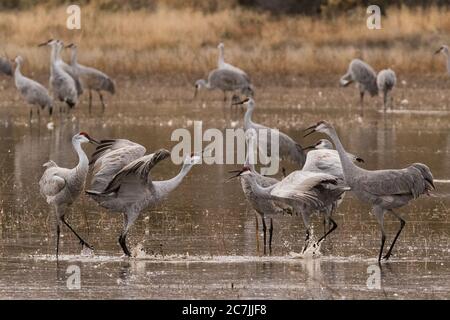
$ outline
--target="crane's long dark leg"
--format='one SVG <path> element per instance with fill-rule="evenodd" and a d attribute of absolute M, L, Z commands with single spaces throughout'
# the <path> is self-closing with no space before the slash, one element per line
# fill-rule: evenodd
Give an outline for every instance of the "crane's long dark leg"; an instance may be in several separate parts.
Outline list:
<path fill-rule="evenodd" d="M 262 216 L 263 228 L 263 232 L 264 248 L 264 255 L 266 255 L 266 231 L 267 229 L 265 221 L 264 216 Z"/>
<path fill-rule="evenodd" d="M 90 245 L 80 237 L 74 229 L 65 221 L 64 217 L 61 217 L 61 221 L 70 229 L 79 240 L 82 245 L 87 247 L 92 250 L 93 250 L 93 247 Z"/>
<path fill-rule="evenodd" d="M 361 92 L 360 90 L 360 112 L 361 118 L 364 114 L 364 91 Z"/>
<path fill-rule="evenodd" d="M 56 249 L 56 258 L 58 262 L 59 252 L 59 248 L 60 232 L 60 226 L 58 221 L 57 226 L 57 231 L 56 229 L 57 234 Z"/>
<path fill-rule="evenodd" d="M 223 101 L 226 102 L 227 100 L 227 98 L 226 91 L 223 91 L 224 95 Z"/>
<path fill-rule="evenodd" d="M 306 250 L 307 249 L 310 238 L 310 227 L 309 214 L 302 212 L 302 216 L 303 220 L 306 230 L 306 235 L 304 248 L 303 248 L 302 252 L 303 254 Z"/>
<path fill-rule="evenodd" d="M 100 91 L 98 92 L 102 105 L 102 113 L 106 112 L 105 111 L 106 105 L 105 105 L 102 93 Z"/>
<path fill-rule="evenodd" d="M 388 111 L 387 110 L 387 91 L 385 90 L 384 89 L 383 96 L 384 112 Z"/>
<path fill-rule="evenodd" d="M 90 89 L 89 91 L 89 107 L 88 105 L 89 114 L 91 114 L 92 102 L 92 93 Z"/>
<path fill-rule="evenodd" d="M 257 254 L 259 255 L 260 250 L 259 235 L 259 228 L 258 215 L 255 211 L 255 222 L 256 236 L 256 240 Z"/>
<path fill-rule="evenodd" d="M 380 225 L 381 233 L 382 233 L 381 244 L 378 258 L 378 262 L 382 261 L 381 260 L 382 255 L 386 238 L 385 234 L 384 225 L 384 210 L 380 208 L 373 208 L 373 213 L 377 219 Z"/>
<path fill-rule="evenodd" d="M 30 109 L 29 122 L 31 126 L 32 120 L 32 113 L 33 115 L 32 106 Z"/>
<path fill-rule="evenodd" d="M 124 213 L 124 228 L 122 233 L 119 237 L 119 243 L 123 251 L 126 256 L 131 257 L 131 253 L 128 248 L 126 244 L 126 237 L 129 229 L 136 219 L 138 217 L 139 213 L 132 213 L 129 215 L 126 213 Z"/>
<path fill-rule="evenodd" d="M 392 210 L 389 210 L 393 215 L 399 219 L 400 223 L 400 228 L 397 233 L 387 253 L 383 258 L 383 259 L 388 260 L 391 254 L 393 248 L 400 234 L 406 223 L 404 219 Z"/>
<path fill-rule="evenodd" d="M 272 244 L 273 228 L 273 220 L 274 219 L 270 218 L 270 222 L 269 235 L 269 255 L 272 255 Z"/>
<path fill-rule="evenodd" d="M 328 218 L 332 225 L 332 226 L 329 231 L 324 234 L 317 242 L 317 244 L 318 244 L 326 238 L 328 234 L 329 235 L 332 232 L 337 228 L 337 225 L 335 221 L 330 217 Z"/>

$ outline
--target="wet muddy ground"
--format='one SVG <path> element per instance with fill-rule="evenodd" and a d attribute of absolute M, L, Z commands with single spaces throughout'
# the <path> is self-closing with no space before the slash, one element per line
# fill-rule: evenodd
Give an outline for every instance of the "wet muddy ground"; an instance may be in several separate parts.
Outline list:
<path fill-rule="evenodd" d="M 193 101 L 193 88 L 189 86 L 168 88 L 131 82 L 123 83 L 116 97 L 107 97 L 108 107 L 104 115 L 96 99 L 92 115 L 88 115 L 86 96 L 70 117 L 55 112 L 53 130 L 47 128 L 48 114 L 42 113 L 41 122 L 28 123 L 28 109 L 13 90 L 11 83 L 0 80 L 0 213 L 0 298 L 114 298 L 170 299 L 175 298 L 253 298 L 326 299 L 383 298 L 450 298 L 450 221 L 449 217 L 450 167 L 450 89 L 400 84 L 395 94 L 395 112 L 381 113 L 381 99 L 367 98 L 364 118 L 359 118 L 358 95 L 356 88 L 341 89 L 334 86 L 301 86 L 297 87 L 265 86 L 256 90 L 256 105 L 253 121 L 280 129 L 306 146 L 323 136 L 316 134 L 304 139 L 302 130 L 319 120 L 326 119 L 335 125 L 347 150 L 365 159 L 364 168 L 400 168 L 415 162 L 425 162 L 439 181 L 432 197 L 422 197 L 400 210 L 407 223 L 390 261 L 381 265 L 379 285 L 370 285 L 380 242 L 379 227 L 366 206 L 349 194 L 336 213 L 337 230 L 322 244 L 319 255 L 312 257 L 298 256 L 303 246 L 304 229 L 301 217 L 282 216 L 274 219 L 273 257 L 264 257 L 256 250 L 255 215 L 247 205 L 238 180 L 226 181 L 230 171 L 240 165 L 196 165 L 166 203 L 153 210 L 145 210 L 130 231 L 128 242 L 137 257 L 131 259 L 123 257 L 117 240 L 122 227 L 122 215 L 108 213 L 84 195 L 72 207 L 66 218 L 95 248 L 94 253 L 81 252 L 80 246 L 68 229 L 63 229 L 60 262 L 55 261 L 55 215 L 39 193 L 38 182 L 43 170 L 42 164 L 51 158 L 61 166 L 73 167 L 77 160 L 70 143 L 72 135 L 83 130 L 97 138 L 126 138 L 142 144 L 150 151 L 160 148 L 170 149 L 177 143 L 169 140 L 174 129 L 185 128 L 192 131 L 194 121 L 203 121 L 203 129 L 214 128 L 221 130 L 241 127 L 244 111 L 223 103 L 221 93 L 203 92 Z M 167 159 L 152 170 L 153 180 L 167 179 L 175 175 L 180 168 Z M 74 265 L 80 268 L 81 289 L 68 289 L 68 267 Z M 387 216 L 386 227 L 391 241 L 398 227 L 398 221 Z M 322 232 L 322 219 L 316 216 L 313 220 L 315 235 Z M 291 163 L 282 163 L 290 171 L 296 169 Z M 92 152 L 92 146 L 85 146 L 85 151 Z"/>

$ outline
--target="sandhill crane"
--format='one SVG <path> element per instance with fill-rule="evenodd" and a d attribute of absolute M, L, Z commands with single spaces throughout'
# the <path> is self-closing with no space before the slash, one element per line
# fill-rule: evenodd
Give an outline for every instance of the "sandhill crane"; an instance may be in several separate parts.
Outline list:
<path fill-rule="evenodd" d="M 437 54 L 441 53 L 445 55 L 447 59 L 447 71 L 450 76 L 450 56 L 449 47 L 447 45 L 443 45 L 434 53 Z"/>
<path fill-rule="evenodd" d="M 249 96 L 253 96 L 253 90 L 252 86 L 250 82 L 246 77 L 239 73 L 231 70 L 223 69 L 215 69 L 209 73 L 207 81 L 200 79 L 195 82 L 195 91 L 194 98 L 196 97 L 198 90 L 204 87 L 209 90 L 218 89 L 222 90 L 224 94 L 224 102 L 227 98 L 226 93 L 227 91 L 233 92 L 239 89 L 243 95 Z"/>
<path fill-rule="evenodd" d="M 306 231 L 305 245 L 302 252 L 304 252 L 308 246 L 310 238 L 310 216 L 315 212 L 322 212 L 327 213 L 327 208 L 333 205 L 340 197 L 344 192 L 351 189 L 339 183 L 338 178 L 327 174 L 304 171 L 302 170 L 294 171 L 280 182 L 271 186 L 265 188 L 259 185 L 256 180 L 255 175 L 249 168 L 244 168 L 238 175 L 246 179 L 251 186 L 252 190 L 259 199 L 267 199 L 272 201 L 279 202 L 292 208 L 295 213 L 302 216 Z M 326 218 L 329 219 L 333 225 L 322 237 L 318 239 L 317 244 L 324 240 L 330 233 L 336 229 L 337 225 L 330 215 Z"/>
<path fill-rule="evenodd" d="M 267 152 L 269 156 L 271 153 L 271 135 L 276 134 L 273 129 L 260 124 L 254 123 L 251 118 L 255 107 L 255 102 L 253 98 L 247 98 L 240 102 L 234 103 L 235 105 L 242 104 L 247 108 L 244 118 L 244 130 L 254 129 L 259 135 L 258 147 L 262 144 L 267 146 Z M 305 160 L 305 154 L 303 149 L 300 144 L 296 143 L 292 138 L 282 132 L 278 132 L 279 154 L 280 158 L 284 159 L 288 159 L 298 164 L 299 168 L 303 167 Z M 259 134 L 260 129 L 267 130 L 267 134 Z"/>
<path fill-rule="evenodd" d="M 58 260 L 59 249 L 60 227 L 63 222 L 75 235 L 79 240 L 82 245 L 92 249 L 92 247 L 78 235 L 74 229 L 65 221 L 66 208 L 74 203 L 81 193 L 84 188 L 89 166 L 89 161 L 80 144 L 88 142 L 98 143 L 85 132 L 81 132 L 73 136 L 72 143 L 74 149 L 78 155 L 79 161 L 76 167 L 70 169 L 59 167 L 56 163 L 51 160 L 43 165 L 46 169 L 39 182 L 40 190 L 41 194 L 45 197 L 48 204 L 54 206 L 57 220 L 57 231 L 56 254 Z"/>
<path fill-rule="evenodd" d="M 310 150 L 307 154 L 305 163 L 302 170 L 306 171 L 330 174 L 336 177 L 341 181 L 344 181 L 344 176 L 342 167 L 338 152 L 333 148 L 333 144 L 327 139 L 320 139 L 316 144 L 304 148 L 305 151 Z M 324 217 L 324 230 L 326 231 L 329 221 L 327 217 L 332 215 L 337 209 L 346 194 L 344 192 L 339 199 L 331 206 L 327 208 Z M 364 162 L 364 160 L 350 153 L 346 153 L 352 162 Z"/>
<path fill-rule="evenodd" d="M 326 173 L 337 177 L 342 180 L 344 180 L 344 177 L 341 163 L 339 157 L 338 152 L 334 150 L 333 145 L 329 140 L 325 139 L 320 139 L 316 144 L 304 148 L 305 151 L 309 150 L 306 156 L 306 160 L 302 170 L 316 172 Z M 363 163 L 365 160 L 350 153 L 346 153 L 352 162 L 359 162 Z"/>
<path fill-rule="evenodd" d="M 350 187 L 360 201 L 370 204 L 372 207 L 371 213 L 374 214 L 380 225 L 382 237 L 380 250 L 377 261 L 381 261 L 386 236 L 383 223 L 385 213 L 390 211 L 400 222 L 400 227 L 387 253 L 383 258 L 387 260 L 390 256 L 393 248 L 405 224 L 404 219 L 392 210 L 402 207 L 423 194 L 428 194 L 431 190 L 435 189 L 433 182 L 433 176 L 429 168 L 425 164 L 419 163 L 415 163 L 408 167 L 403 169 L 377 170 L 365 170 L 355 165 L 348 156 L 333 126 L 325 121 L 321 121 L 305 130 L 311 130 L 306 135 L 316 132 L 321 132 L 330 137 L 337 149 L 342 165 L 346 184 Z"/>
<path fill-rule="evenodd" d="M 2 73 L 8 76 L 13 76 L 13 67 L 11 62 L 6 58 L 0 57 L 0 74 L 2 74 Z"/>
<path fill-rule="evenodd" d="M 379 92 L 383 92 L 383 101 L 384 111 L 386 112 L 387 107 L 387 103 L 388 93 L 393 89 L 396 84 L 396 75 L 394 71 L 390 69 L 384 69 L 379 72 L 377 76 L 377 84 Z M 392 98 L 391 96 L 390 106 L 391 110 L 393 107 Z"/>
<path fill-rule="evenodd" d="M 266 234 L 267 228 L 265 220 L 266 217 L 270 217 L 269 242 L 269 253 L 272 254 L 273 215 L 288 213 L 292 214 L 292 210 L 287 206 L 281 207 L 269 199 L 259 197 L 254 193 L 247 178 L 241 178 L 240 180 L 244 195 L 254 211 L 259 215 L 262 221 L 263 227 L 264 255 L 266 255 L 267 238 Z M 238 174 L 230 178 L 239 177 L 242 171 L 249 170 L 254 174 L 254 177 L 258 184 L 263 187 L 268 187 L 280 182 L 280 181 L 275 178 L 262 175 L 257 172 L 252 161 L 250 160 L 251 154 L 255 150 L 256 144 L 256 133 L 253 129 L 246 132 L 247 153 L 246 160 L 243 169 L 230 171 L 230 172 Z M 256 220 L 257 233 L 258 229 L 257 217 Z"/>
<path fill-rule="evenodd" d="M 242 74 L 248 81 L 250 81 L 248 75 L 242 70 L 224 61 L 224 44 L 222 43 L 221 42 L 218 46 L 219 53 L 218 60 L 218 69 L 225 69 Z"/>
<path fill-rule="evenodd" d="M 346 74 L 340 78 L 340 82 L 341 86 L 347 86 L 353 82 L 355 82 L 358 84 L 360 95 L 360 101 L 361 115 L 363 115 L 364 99 L 364 95 L 366 91 L 370 93 L 371 96 L 376 96 L 378 93 L 378 89 L 376 80 L 377 76 L 376 73 L 372 67 L 363 61 L 359 59 L 353 59 L 350 63 Z"/>
<path fill-rule="evenodd" d="M 77 87 L 75 81 L 63 68 L 61 62 L 60 53 L 63 47 L 63 43 L 58 40 L 53 40 L 51 39 L 46 42 L 38 45 L 41 46 L 46 46 L 46 45 L 51 47 L 51 57 L 50 80 L 50 85 L 52 93 L 56 99 L 67 104 L 69 108 L 73 108 L 77 104 L 78 100 L 78 94 Z"/>
<path fill-rule="evenodd" d="M 71 66 L 75 72 L 80 78 L 84 87 L 89 90 L 89 112 L 91 111 L 92 99 L 92 89 L 98 93 L 100 100 L 102 104 L 102 109 L 104 113 L 105 110 L 105 104 L 103 98 L 102 91 L 108 92 L 115 95 L 115 85 L 112 79 L 108 77 L 105 73 L 91 67 L 87 67 L 82 65 L 77 62 L 77 46 L 73 43 L 66 46 L 71 49 Z"/>
<path fill-rule="evenodd" d="M 32 119 L 32 115 L 33 111 L 32 106 L 35 105 L 37 106 L 37 113 L 40 119 L 40 108 L 48 108 L 50 117 L 52 114 L 53 102 L 46 88 L 39 83 L 22 75 L 20 69 L 24 59 L 20 56 L 15 57 L 15 69 L 14 76 L 15 84 L 17 89 L 28 104 L 30 104 L 30 123 Z"/>
<path fill-rule="evenodd" d="M 201 160 L 196 154 L 186 158 L 179 174 L 171 179 L 163 181 L 153 181 L 149 175 L 151 169 L 160 161 L 170 156 L 170 152 L 163 149 L 158 150 L 154 153 L 145 155 L 146 151 L 145 147 L 125 139 L 102 140 L 90 159 L 94 166 L 90 190 L 85 192 L 101 206 L 114 212 L 123 212 L 124 226 L 118 242 L 126 256 L 132 256 L 126 245 L 126 237 L 129 230 L 142 210 L 150 206 L 152 207 L 162 202 L 182 181 L 191 168 Z"/>

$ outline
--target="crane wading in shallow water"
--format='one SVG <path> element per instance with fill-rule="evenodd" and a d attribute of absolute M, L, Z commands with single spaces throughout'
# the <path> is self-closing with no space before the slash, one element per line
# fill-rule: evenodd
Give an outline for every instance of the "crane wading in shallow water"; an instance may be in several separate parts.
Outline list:
<path fill-rule="evenodd" d="M 110 140 L 102 140 L 93 154 L 90 162 L 93 166 L 93 176 L 90 189 L 85 192 L 101 206 L 113 212 L 123 212 L 124 224 L 123 230 L 119 238 L 119 243 L 126 256 L 132 256 L 126 244 L 126 237 L 130 228 L 142 211 L 148 207 L 153 207 L 162 202 L 181 182 L 194 165 L 200 162 L 201 158 L 197 154 L 186 158 L 179 174 L 171 179 L 163 181 L 153 181 L 149 174 L 152 168 L 162 160 L 170 157 L 170 152 L 164 149 L 158 150 L 154 153 L 146 155 L 146 147 L 125 139 L 112 139 Z"/>
<path fill-rule="evenodd" d="M 382 235 L 378 261 L 381 261 L 386 237 L 384 227 L 384 216 L 386 212 L 392 213 L 400 222 L 400 227 L 387 253 L 383 258 L 387 261 L 390 257 L 395 244 L 405 224 L 404 219 L 392 210 L 402 207 L 423 194 L 427 194 L 434 189 L 433 176 L 429 168 L 425 164 L 419 163 L 415 163 L 408 167 L 403 169 L 377 170 L 365 170 L 355 165 L 348 156 L 333 126 L 325 121 L 321 121 L 305 130 L 310 130 L 305 136 L 315 132 L 320 132 L 325 134 L 331 138 L 338 152 L 341 161 L 346 184 L 350 187 L 360 201 L 370 204 L 373 207 L 371 211 L 375 216 L 380 226 Z"/>
<path fill-rule="evenodd" d="M 73 108 L 77 104 L 78 100 L 78 94 L 76 82 L 72 76 L 64 70 L 61 62 L 60 53 L 63 47 L 63 43 L 60 41 L 51 39 L 44 43 L 38 45 L 39 47 L 44 46 L 51 46 L 50 71 L 50 88 L 55 100 L 58 100 L 67 104 L 69 108 Z"/>
<path fill-rule="evenodd" d="M 88 159 L 80 144 L 89 142 L 95 144 L 99 143 L 90 137 L 87 133 L 82 132 L 73 136 L 72 141 L 73 147 L 78 155 L 79 161 L 75 168 L 70 169 L 59 167 L 55 162 L 51 160 L 43 165 L 46 169 L 39 182 L 40 190 L 41 194 L 46 198 L 47 203 L 54 206 L 57 220 L 57 227 L 56 256 L 58 260 L 59 250 L 60 229 L 61 223 L 65 224 L 75 235 L 83 246 L 93 249 L 87 242 L 83 240 L 69 224 L 65 220 L 66 208 L 74 203 L 84 189 L 89 167 L 89 163 Z"/>
<path fill-rule="evenodd" d="M 250 82 L 250 78 L 248 76 L 246 72 L 245 72 L 241 69 L 230 64 L 225 62 L 224 57 L 224 44 L 222 43 L 221 42 L 218 46 L 219 53 L 218 60 L 218 69 L 225 69 L 233 71 L 243 75 L 246 80 Z"/>
<path fill-rule="evenodd" d="M 40 108 L 48 107 L 49 115 L 52 116 L 53 102 L 46 88 L 39 83 L 22 75 L 20 69 L 24 59 L 20 56 L 15 57 L 15 65 L 14 77 L 15 85 L 17 89 L 21 95 L 30 106 L 30 122 L 31 124 L 33 109 L 33 105 L 37 106 L 37 113 L 40 120 Z"/>
<path fill-rule="evenodd" d="M 245 76 L 238 72 L 227 69 L 214 69 L 209 73 L 207 81 L 203 79 L 200 79 L 195 82 L 195 87 L 194 98 L 196 97 L 197 93 L 201 88 L 205 88 L 209 90 L 219 89 L 223 91 L 224 97 L 225 102 L 227 98 L 226 92 L 233 92 L 239 89 L 242 95 L 249 96 L 253 96 L 253 90 L 252 86 L 250 82 Z M 234 94 L 232 100 L 238 99 Z"/>
<path fill-rule="evenodd" d="M 447 72 L 450 77 L 450 56 L 449 47 L 445 45 L 443 45 L 434 53 L 437 54 L 442 53 L 447 59 L 446 64 L 447 68 Z"/>
<path fill-rule="evenodd" d="M 102 92 L 103 91 L 109 92 L 111 94 L 115 94 L 115 84 L 112 79 L 102 72 L 94 68 L 82 65 L 77 62 L 77 47 L 74 43 L 67 45 L 67 48 L 71 48 L 71 66 L 76 74 L 80 79 L 83 85 L 89 92 L 89 112 L 91 112 L 92 100 L 92 90 L 97 92 L 99 96 L 102 106 L 102 110 L 104 113 L 106 105 L 105 105 L 103 97 Z"/>
<path fill-rule="evenodd" d="M 278 131 L 279 157 L 282 159 L 289 160 L 297 164 L 301 169 L 305 162 L 306 156 L 304 151 L 301 145 L 296 142 L 290 137 L 282 132 Z M 273 129 L 260 124 L 258 124 L 252 121 L 252 116 L 255 106 L 255 102 L 253 98 L 247 98 L 242 101 L 234 104 L 239 105 L 243 105 L 247 108 L 246 112 L 244 116 L 244 130 L 247 131 L 250 129 L 252 129 L 259 134 L 260 129 L 267 130 L 268 134 L 266 135 L 264 134 L 260 135 L 258 142 L 258 149 L 260 144 L 267 146 L 267 154 L 270 155 L 271 153 L 271 135 L 275 133 Z"/>

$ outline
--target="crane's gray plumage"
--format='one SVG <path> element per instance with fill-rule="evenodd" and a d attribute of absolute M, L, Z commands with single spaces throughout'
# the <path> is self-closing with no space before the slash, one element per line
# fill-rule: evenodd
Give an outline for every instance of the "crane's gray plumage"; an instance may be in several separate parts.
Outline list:
<path fill-rule="evenodd" d="M 71 48 L 71 67 L 74 71 L 76 75 L 80 77 L 83 86 L 89 90 L 89 111 L 91 110 L 92 100 L 92 95 L 91 91 L 93 90 L 97 92 L 99 96 L 100 100 L 102 104 L 102 110 L 105 111 L 105 104 L 103 98 L 102 91 L 108 92 L 115 95 L 115 84 L 112 79 L 102 72 L 94 68 L 85 66 L 78 63 L 77 58 L 77 47 L 75 44 L 71 44 L 66 47 Z"/>
<path fill-rule="evenodd" d="M 311 130 L 307 135 L 314 132 L 321 132 L 327 134 L 332 140 L 339 154 L 346 183 L 360 200 L 369 204 L 372 206 L 372 212 L 375 216 L 380 224 L 382 235 L 381 247 L 378 258 L 380 262 L 383 251 L 385 240 L 385 234 L 383 222 L 385 213 L 390 212 L 399 219 L 401 225 L 384 259 L 389 259 L 394 245 L 404 226 L 405 222 L 393 209 L 399 208 L 407 204 L 412 200 L 417 198 L 423 194 L 427 194 L 434 189 L 433 176 L 430 170 L 425 164 L 417 163 L 403 169 L 381 170 L 365 170 L 355 165 L 348 156 L 333 126 L 325 121 L 322 121 L 309 128 Z"/>
<path fill-rule="evenodd" d="M 91 187 L 86 193 L 101 206 L 114 212 L 122 212 L 124 216 L 124 228 L 119 238 L 119 242 L 126 256 L 131 256 L 126 244 L 126 237 L 129 229 L 133 224 L 141 211 L 150 206 L 152 207 L 162 202 L 182 181 L 193 165 L 199 162 L 200 158 L 196 156 L 187 157 L 179 174 L 173 178 L 165 181 L 153 181 L 149 175 L 151 169 L 160 161 L 170 156 L 170 151 L 161 149 L 152 154 L 145 155 L 146 150 L 142 145 L 123 139 L 101 141 L 93 155 L 91 161 L 94 166 Z"/>
<path fill-rule="evenodd" d="M 447 45 L 443 45 L 434 53 L 437 54 L 442 53 L 446 58 L 447 59 L 446 63 L 447 69 L 448 74 L 450 75 L 450 56 L 449 47 Z"/>
<path fill-rule="evenodd" d="M 195 83 L 195 97 L 199 89 L 203 88 L 203 87 L 209 90 L 218 89 L 222 90 L 224 94 L 224 100 L 226 100 L 226 92 L 233 92 L 237 90 L 240 90 L 242 94 L 248 96 L 253 95 L 253 90 L 252 86 L 250 82 L 245 76 L 240 73 L 227 69 L 215 69 L 209 73 L 207 81 L 203 79 L 197 80 Z"/>
<path fill-rule="evenodd" d="M 261 199 L 265 199 L 291 207 L 294 212 L 301 215 L 306 229 L 306 234 L 305 245 L 303 251 L 306 249 L 310 236 L 310 216 L 315 212 L 321 212 L 328 213 L 327 208 L 331 207 L 341 196 L 346 191 L 350 189 L 339 182 L 338 178 L 327 174 L 311 172 L 301 170 L 295 171 L 289 175 L 280 182 L 271 186 L 264 188 L 257 183 L 255 175 L 251 170 L 245 169 L 240 174 L 243 178 L 247 180 L 256 196 Z M 336 229 L 337 225 L 329 214 L 328 218 L 333 225 L 330 230 L 323 235 L 316 243 L 320 243 L 329 234 Z"/>
<path fill-rule="evenodd" d="M 254 211 L 259 215 L 262 221 L 263 227 L 264 250 L 264 254 L 266 254 L 266 235 L 267 225 L 266 227 L 265 217 L 270 217 L 269 242 L 269 253 L 272 254 L 272 243 L 273 225 L 272 216 L 275 215 L 288 213 L 292 215 L 292 211 L 290 207 L 277 205 L 272 200 L 259 197 L 254 193 L 248 179 L 244 177 L 240 177 L 241 185 L 244 195 Z M 247 152 L 245 164 L 242 170 L 232 171 L 238 173 L 235 177 L 239 176 L 243 171 L 250 170 L 253 174 L 256 181 L 261 187 L 269 187 L 281 182 L 275 178 L 262 175 L 256 171 L 254 164 L 250 160 L 250 154 L 255 150 L 256 144 L 256 131 L 247 131 L 246 136 Z"/>
<path fill-rule="evenodd" d="M 244 118 L 244 130 L 254 129 L 258 134 L 259 137 L 258 146 L 263 145 L 267 145 L 267 152 L 270 157 L 271 153 L 271 135 L 276 134 L 273 129 L 260 124 L 254 123 L 252 120 L 252 115 L 254 110 L 255 104 L 253 98 L 248 98 L 236 104 L 241 104 L 245 105 L 247 109 Z M 296 142 L 290 137 L 282 132 L 278 131 L 279 155 L 281 159 L 288 159 L 298 164 L 299 168 L 303 167 L 305 160 L 305 154 L 303 149 L 301 145 Z M 260 129 L 267 130 L 267 134 L 259 134 Z"/>
<path fill-rule="evenodd" d="M 359 59 L 353 59 L 350 63 L 346 74 L 341 77 L 340 82 L 341 86 L 347 86 L 355 81 L 358 85 L 360 93 L 360 97 L 361 113 L 363 112 L 363 102 L 365 91 L 369 92 L 372 97 L 378 94 L 378 89 L 376 80 L 377 76 L 376 73 L 372 67 L 363 61 Z"/>
<path fill-rule="evenodd" d="M 250 82 L 250 78 L 248 76 L 246 72 L 245 72 L 241 69 L 230 64 L 225 62 L 224 57 L 224 44 L 222 43 L 221 42 L 218 46 L 219 53 L 218 58 L 218 69 L 225 69 L 233 71 L 243 75 L 248 82 Z"/>
<path fill-rule="evenodd" d="M 32 105 L 37 106 L 38 115 L 40 115 L 39 108 L 43 108 L 47 107 L 50 115 L 52 114 L 53 102 L 46 88 L 39 83 L 22 75 L 20 69 L 23 63 L 23 59 L 20 55 L 15 58 L 15 63 L 16 65 L 14 75 L 15 85 L 17 89 L 28 104 Z M 30 110 L 30 122 L 32 117 L 32 107 Z"/>
<path fill-rule="evenodd" d="M 73 108 L 77 104 L 78 100 L 78 95 L 77 86 L 75 80 L 63 69 L 60 54 L 63 47 L 63 43 L 58 40 L 52 40 L 52 39 L 48 41 L 39 45 L 39 46 L 43 46 L 47 45 L 51 47 L 51 57 L 50 61 L 51 65 L 50 72 L 50 85 L 52 93 L 56 99 L 67 104 L 69 108 Z"/>
<path fill-rule="evenodd" d="M 386 111 L 387 107 L 387 100 L 389 92 L 391 92 L 396 84 L 396 75 L 394 71 L 390 69 L 384 69 L 379 72 L 377 76 L 377 84 L 379 92 L 382 92 L 383 96 L 383 101 L 384 111 Z M 391 106 L 390 104 L 391 110 L 393 106 L 392 103 L 392 99 L 391 101 Z"/>
<path fill-rule="evenodd" d="M 11 62 L 6 58 L 0 57 L 0 74 L 2 73 L 8 76 L 13 76 L 13 67 Z"/>
<path fill-rule="evenodd" d="M 344 180 L 343 171 L 338 152 L 334 150 L 333 145 L 329 140 L 325 139 L 320 139 L 315 145 L 309 146 L 304 148 L 305 151 L 309 150 L 306 156 L 306 160 L 302 170 L 313 172 L 317 172 L 329 174 L 339 178 L 339 179 Z M 352 162 L 364 162 L 364 160 L 350 153 L 347 153 Z"/>
<path fill-rule="evenodd" d="M 66 208 L 74 203 L 81 193 L 84 188 L 89 166 L 87 157 L 81 146 L 82 143 L 90 142 L 95 143 L 96 141 L 83 132 L 73 136 L 72 140 L 72 144 L 75 150 L 78 155 L 79 161 L 76 167 L 70 169 L 59 167 L 55 162 L 51 160 L 43 165 L 46 169 L 39 182 L 40 192 L 45 198 L 48 204 L 54 206 L 57 220 L 57 236 L 56 253 L 57 259 L 59 252 L 59 242 L 61 222 L 65 224 L 77 237 L 82 245 L 86 246 L 92 249 L 93 248 L 81 238 L 64 219 Z"/>

